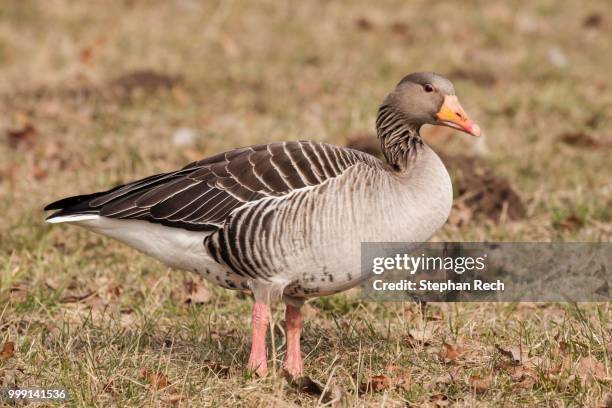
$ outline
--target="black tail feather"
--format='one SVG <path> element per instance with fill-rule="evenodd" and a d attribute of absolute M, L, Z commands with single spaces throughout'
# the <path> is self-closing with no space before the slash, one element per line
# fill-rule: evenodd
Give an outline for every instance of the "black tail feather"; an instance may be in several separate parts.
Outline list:
<path fill-rule="evenodd" d="M 77 206 L 81 204 L 87 203 L 93 199 L 103 195 L 108 192 L 99 192 L 97 193 L 89 194 L 73 196 L 61 199 L 57 201 L 51 203 L 45 206 L 44 209 L 45 211 L 61 209 L 66 209 L 72 207 Z"/>

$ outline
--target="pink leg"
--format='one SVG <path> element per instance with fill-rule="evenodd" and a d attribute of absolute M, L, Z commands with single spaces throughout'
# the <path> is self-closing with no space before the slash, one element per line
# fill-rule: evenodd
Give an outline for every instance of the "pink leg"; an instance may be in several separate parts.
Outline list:
<path fill-rule="evenodd" d="M 287 304 L 286 308 L 285 319 L 287 346 L 286 359 L 285 357 L 284 368 L 291 376 L 296 377 L 300 376 L 302 374 L 303 368 L 300 345 L 300 336 L 303 323 L 303 319 L 300 308 Z"/>
<path fill-rule="evenodd" d="M 266 334 L 268 329 L 270 313 L 268 305 L 262 302 L 256 302 L 254 304 L 252 314 L 252 346 L 248 364 L 248 368 L 253 371 L 259 376 L 262 377 L 266 376 L 268 371 L 267 366 L 266 339 Z"/>

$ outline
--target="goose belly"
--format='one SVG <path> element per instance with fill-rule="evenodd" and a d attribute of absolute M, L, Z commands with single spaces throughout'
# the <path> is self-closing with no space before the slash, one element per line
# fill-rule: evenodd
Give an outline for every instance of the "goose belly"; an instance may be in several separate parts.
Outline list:
<path fill-rule="evenodd" d="M 203 246 L 203 240 L 211 233 L 207 232 L 190 231 L 178 228 L 169 227 L 140 220 L 116 219 L 100 216 L 94 216 L 87 219 L 73 222 L 75 224 L 121 242 L 160 261 L 169 267 L 194 272 L 215 283 L 228 288 L 245 287 L 240 278 L 232 273 L 227 269 L 213 260 Z"/>

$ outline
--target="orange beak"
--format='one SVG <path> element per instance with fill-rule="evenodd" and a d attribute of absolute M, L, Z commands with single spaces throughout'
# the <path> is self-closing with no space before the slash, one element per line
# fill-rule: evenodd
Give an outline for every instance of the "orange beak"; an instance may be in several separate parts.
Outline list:
<path fill-rule="evenodd" d="M 457 96 L 453 95 L 446 95 L 442 106 L 436 116 L 439 122 L 439 124 L 453 128 L 475 136 L 480 136 L 481 130 L 479 126 L 468 117 L 459 102 Z"/>

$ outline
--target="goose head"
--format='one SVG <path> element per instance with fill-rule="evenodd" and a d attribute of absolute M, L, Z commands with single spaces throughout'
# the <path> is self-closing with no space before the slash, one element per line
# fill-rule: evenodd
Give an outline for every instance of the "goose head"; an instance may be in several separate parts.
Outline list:
<path fill-rule="evenodd" d="M 453 84 L 446 78 L 433 72 L 416 72 L 408 75 L 401 80 L 392 92 L 388 95 L 383 104 L 399 114 L 406 123 L 417 130 L 425 124 L 451 127 L 474 136 L 480 136 L 481 132 L 480 127 L 468 117 L 457 98 Z"/>

